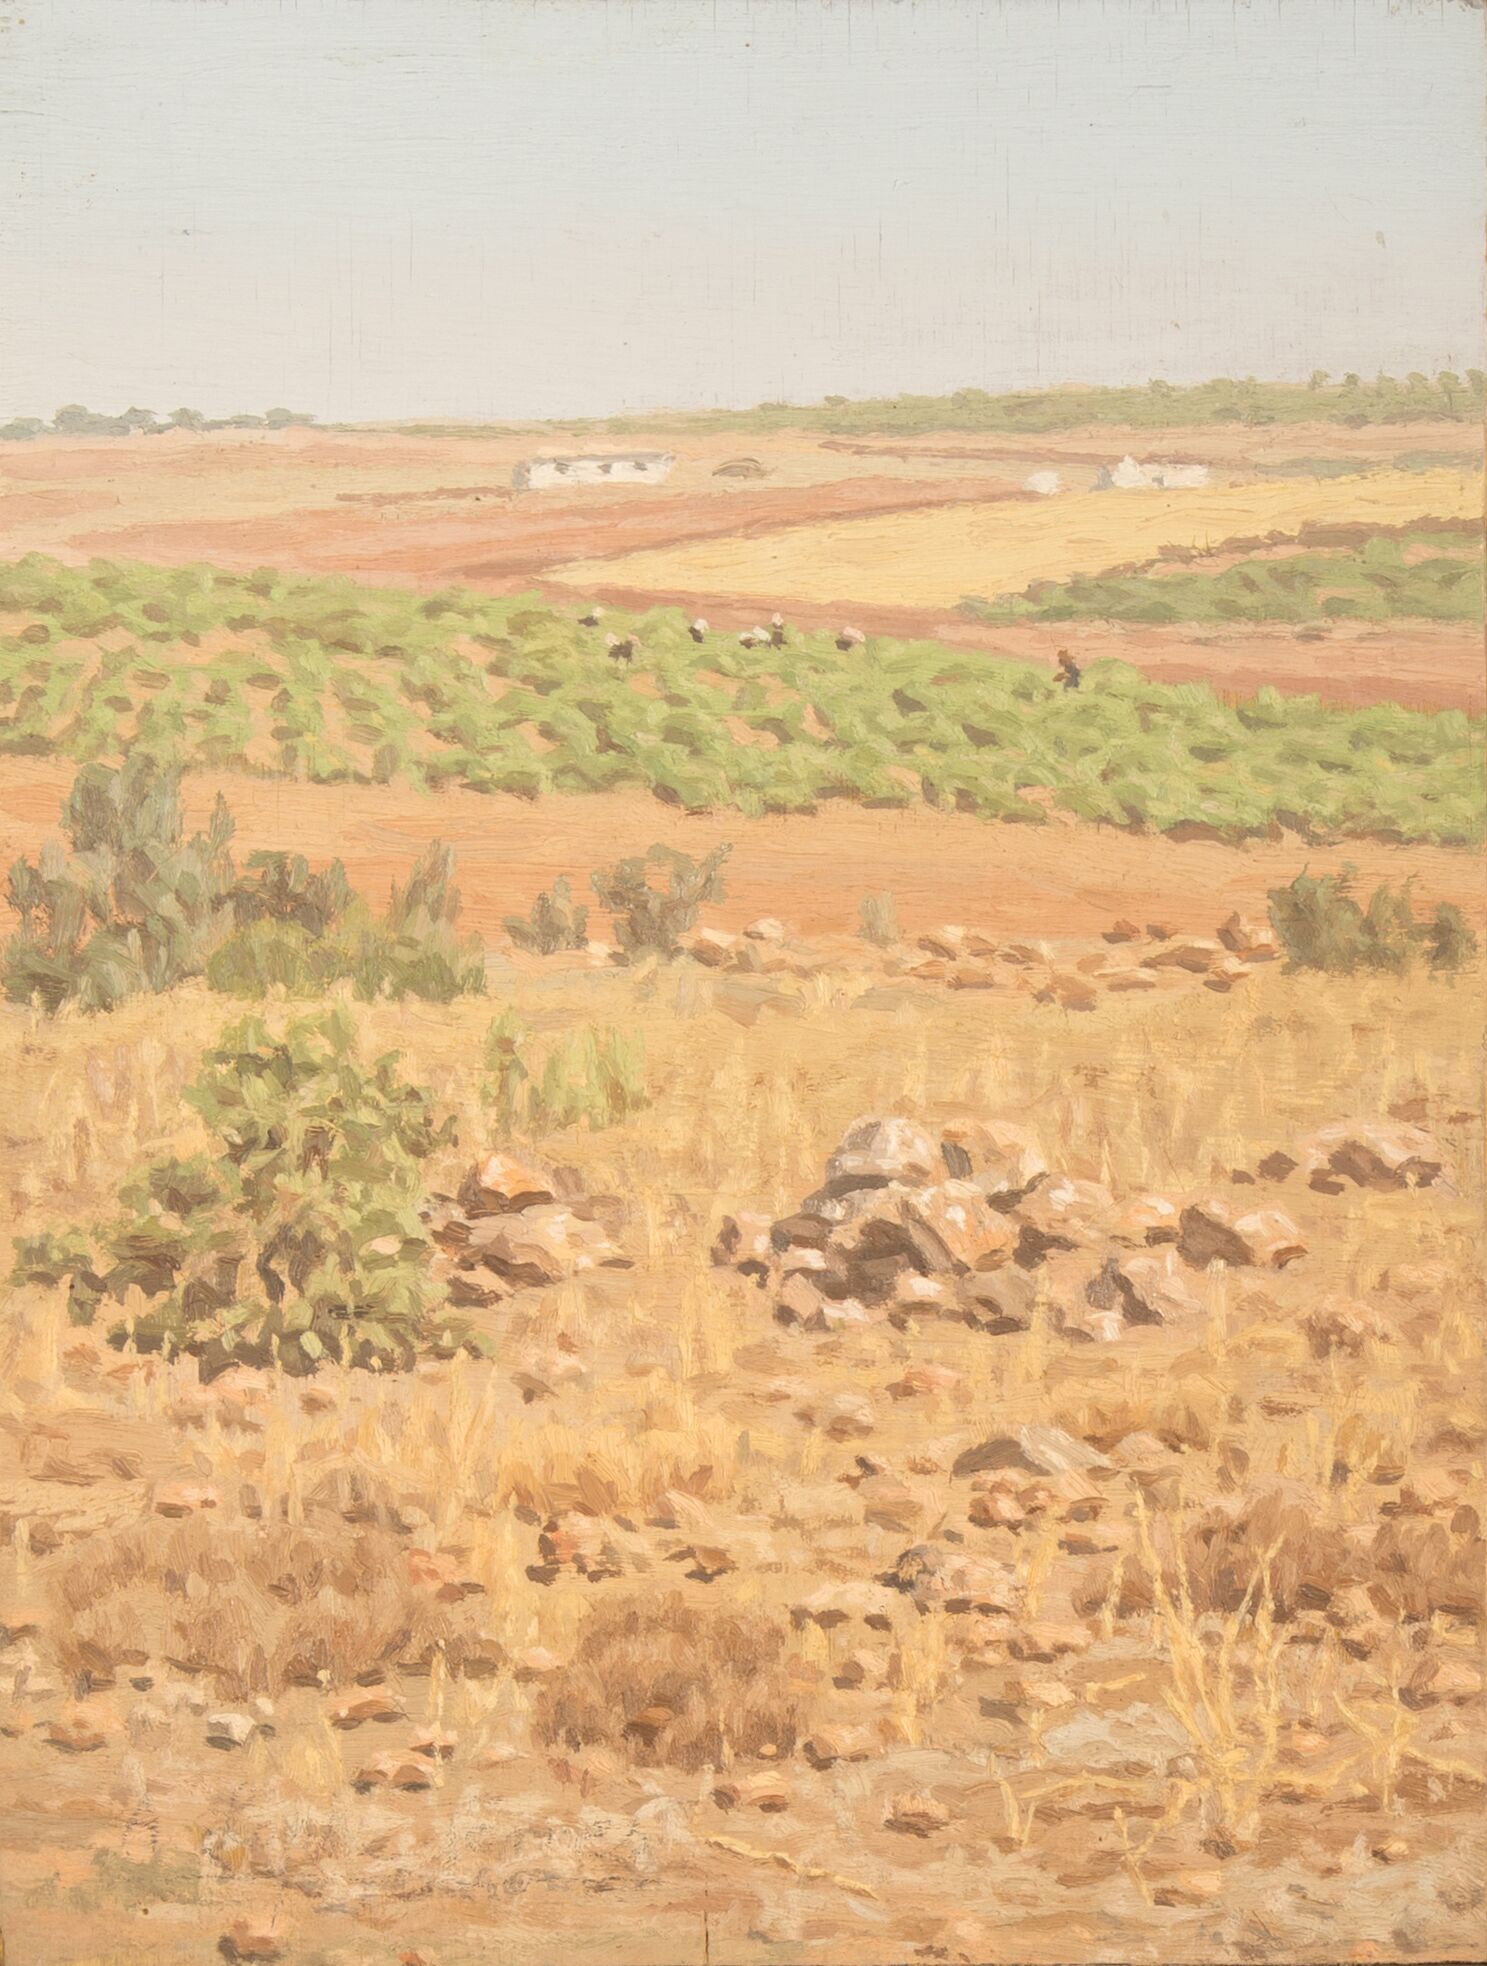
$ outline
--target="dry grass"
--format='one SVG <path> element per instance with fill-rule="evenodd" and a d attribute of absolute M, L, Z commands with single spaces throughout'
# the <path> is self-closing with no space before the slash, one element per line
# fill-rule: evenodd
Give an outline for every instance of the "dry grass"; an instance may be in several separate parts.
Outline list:
<path fill-rule="evenodd" d="M 596 587 L 748 596 L 813 604 L 847 602 L 900 607 L 949 607 L 968 594 L 990 598 L 1019 591 L 1035 580 L 1059 580 L 1153 558 L 1169 546 L 1202 549 L 1218 541 L 1317 522 L 1397 524 L 1420 517 L 1476 517 L 1481 507 L 1481 479 L 1465 472 L 1382 472 L 1315 483 L 1268 482 L 1173 492 L 1073 493 L 1024 505 L 974 505 L 797 527 L 756 538 L 736 538 L 583 561 L 557 569 L 554 576 L 580 591 Z"/>
<path fill-rule="evenodd" d="M 1282 1901 L 1301 1836 L 1310 1890 L 1334 1905 L 1329 1944 L 1376 1939 L 1374 1900 L 1344 1887 L 1348 1851 L 1391 1836 L 1441 1849 L 1448 1878 L 1479 1856 L 1483 1710 L 1460 1676 L 1480 1627 L 1481 1329 L 1473 1260 L 1481 1144 L 1458 1114 L 1477 1023 L 1474 984 L 1256 977 L 1235 995 L 1109 1001 L 1082 1018 L 1007 997 L 874 989 L 844 968 L 744 1028 L 717 1011 L 715 980 L 689 967 L 608 975 L 529 965 L 511 980 L 517 1008 L 541 1028 L 622 1014 L 644 1038 L 653 1105 L 616 1128 L 542 1142 L 593 1194 L 621 1197 L 632 1268 L 525 1294 L 500 1311 L 498 1360 L 432 1362 L 408 1377 L 231 1375 L 203 1390 L 192 1366 L 105 1349 L 41 1292 L 10 1292 L 3 1331 L 3 1599 L 37 1607 L 37 1629 L 0 1654 L 0 1698 L 17 1727 L 2 1799 L 65 1868 L 68 1851 L 124 1847 L 136 1818 L 203 1871 L 208 1937 L 293 1882 L 305 1942 L 388 1963 L 410 1945 L 473 1961 L 470 1907 L 495 1892 L 511 1959 L 544 1963 L 559 1924 L 618 1961 L 690 1956 L 702 1929 L 687 1893 L 705 1879 L 714 1942 L 739 1961 L 773 1956 L 751 1933 L 822 1921 L 803 1957 L 867 1963 L 923 1945 L 1030 1960 L 1084 1954 L 1240 1958 L 1253 1916 L 1270 1919 L 1276 1956 L 1310 1956 Z M 724 1210 L 792 1207 L 859 1112 L 1012 1116 L 1035 1129 L 1060 1169 L 1124 1189 L 1223 1190 L 1230 1171 L 1322 1121 L 1419 1100 L 1456 1155 L 1461 1195 L 1285 1192 L 1311 1253 L 1279 1277 L 1209 1276 L 1195 1323 L 1074 1349 L 1039 1316 L 1026 1334 L 994 1338 L 946 1323 L 820 1340 L 773 1324 L 766 1295 L 705 1260 Z M 177 1096 L 223 1014 L 204 992 L 94 1020 L 0 1018 L 11 1115 L 0 1168 L 16 1231 L 88 1220 L 139 1157 L 203 1144 Z M 1024 1530 L 974 1528 L 948 1466 L 960 1444 L 1027 1420 L 1052 1422 L 1114 1453 L 1133 1432 L 1155 1437 L 1154 1462 L 1093 1525 L 1035 1516 Z M 489 1005 L 352 1007 L 370 1046 L 395 1046 L 462 1119 L 447 1183 L 486 1139 L 474 1089 Z M 966 1616 L 873 1582 L 917 1543 L 1007 1569 L 1015 1617 Z M 1377 1303 L 1394 1339 L 1316 1358 L 1301 1323 L 1332 1292 Z M 729 1762 L 784 1782 L 782 1814 L 718 1813 L 712 1775 Z M 269 1700 L 271 1728 L 232 1753 L 205 1745 L 206 1714 Z M 422 1790 L 351 1785 L 381 1755 L 419 1773 L 418 1736 L 448 1738 Z M 891 1797 L 935 1793 L 950 1823 L 922 1838 L 883 1830 Z M 1451 1957 L 1461 1924 L 1420 1872 L 1413 1886 L 1431 1956 Z M 791 1615 L 823 1589 L 866 1590 L 878 1622 Z M 102 1749 L 60 1753 L 37 1727 L 74 1711 L 96 1718 Z M 1037 1664 L 1009 1649 L 1017 1631 L 1078 1625 L 1083 1640 Z M 955 1389 L 899 1400 L 885 1392 L 915 1362 L 952 1370 Z M 336 1702 L 381 1687 L 401 1717 L 340 1727 Z M 216 1508 L 173 1520 L 155 1511 L 163 1487 L 210 1487 Z M 839 1438 L 821 1416 L 838 1395 L 867 1400 L 868 1432 Z M 1401 1474 L 1456 1484 L 1431 1514 L 1404 1508 Z M 1205 1865 L 1223 1880 L 1212 1902 L 1174 1901 L 1173 1879 Z M 14 1946 L 44 1929 L 12 1887 L 5 1922 Z M 86 1957 L 93 1916 L 81 1909 L 50 1943 Z M 856 1926 L 854 1879 L 888 1906 L 886 1926 Z M 998 1910 L 965 1878 L 1005 1869 Z M 75 1817 L 39 1809 L 42 1792 L 79 1798 Z M 526 1402 L 514 1374 L 552 1389 Z M 418 1889 L 418 1924 L 394 1909 Z"/>

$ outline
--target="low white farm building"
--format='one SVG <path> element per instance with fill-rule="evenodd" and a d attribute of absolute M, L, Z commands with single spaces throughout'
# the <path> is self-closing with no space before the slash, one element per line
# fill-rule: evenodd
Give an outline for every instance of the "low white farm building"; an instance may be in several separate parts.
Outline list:
<path fill-rule="evenodd" d="M 1094 489 L 1169 489 L 1202 487 L 1209 483 L 1210 475 L 1209 467 L 1203 464 L 1152 461 L 1141 463 L 1128 453 L 1118 463 L 1101 467 L 1095 480 Z"/>
<path fill-rule="evenodd" d="M 665 481 L 676 461 L 672 453 L 645 450 L 542 455 L 520 462 L 512 474 L 515 489 L 544 489 L 569 485 L 636 484 L 655 484 Z"/>
<path fill-rule="evenodd" d="M 1053 496 L 1062 490 L 1062 479 L 1059 472 L 1049 469 L 1033 471 L 1023 482 L 1023 490 L 1042 496 Z"/>

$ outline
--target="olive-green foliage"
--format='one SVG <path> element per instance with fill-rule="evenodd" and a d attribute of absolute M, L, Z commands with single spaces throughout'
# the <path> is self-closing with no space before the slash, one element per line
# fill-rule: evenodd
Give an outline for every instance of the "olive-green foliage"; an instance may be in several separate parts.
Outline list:
<path fill-rule="evenodd" d="M 748 410 L 683 413 L 668 417 L 612 418 L 597 426 L 618 435 L 665 428 L 752 431 L 803 429 L 844 436 L 910 435 L 941 431 L 1036 434 L 1105 423 L 1152 429 L 1212 423 L 1260 425 L 1284 422 L 1327 422 L 1356 425 L 1442 419 L 1478 423 L 1487 399 L 1487 375 L 1472 368 L 1462 377 L 1444 370 L 1433 378 L 1414 372 L 1402 381 L 1382 373 L 1367 381 L 1352 373 L 1333 380 L 1318 370 L 1307 384 L 1223 378 L 1181 387 L 1161 380 L 1124 387 L 1068 387 L 996 395 L 974 387 L 943 396 L 910 395 L 853 401 L 832 395 L 816 406 L 766 402 Z"/>
<path fill-rule="evenodd" d="M 699 861 L 674 848 L 654 844 L 645 854 L 629 857 L 591 876 L 591 884 L 601 905 L 610 912 L 616 940 L 627 954 L 657 953 L 669 959 L 678 953 L 680 937 L 694 926 L 702 903 L 724 899 L 723 865 L 732 847 L 724 842 Z"/>
<path fill-rule="evenodd" d="M 959 604 L 963 615 L 993 623 L 1021 620 L 1054 623 L 1087 618 L 1139 623 L 1192 622 L 1310 622 L 1350 619 L 1379 621 L 1397 618 L 1480 622 L 1483 614 L 1483 570 L 1480 538 L 1473 544 L 1459 535 L 1435 535 L 1424 529 L 1413 534 L 1377 536 L 1354 551 L 1293 553 L 1245 559 L 1215 573 L 1191 570 L 1075 578 L 1063 583 L 1039 582 L 1020 595 L 992 602 L 971 598 Z M 1406 558 L 1423 550 L 1429 558 Z"/>
<path fill-rule="evenodd" d="M 610 1028 L 589 1026 L 561 1036 L 544 1051 L 538 1049 L 526 1024 L 509 1008 L 491 1022 L 486 1035 L 484 1097 L 500 1127 L 532 1136 L 580 1125 L 595 1130 L 612 1125 L 648 1104 L 644 1073 L 644 1048 L 638 1036 Z"/>
<path fill-rule="evenodd" d="M 1458 971 L 1477 954 L 1477 940 L 1458 907 L 1440 902 L 1433 916 L 1421 922 L 1415 916 L 1407 883 L 1402 890 L 1380 884 L 1364 906 L 1354 897 L 1355 868 L 1346 865 L 1339 873 L 1314 877 L 1304 872 L 1285 887 L 1270 890 L 1268 899 L 1270 919 L 1293 968 L 1348 973 L 1368 971 L 1404 974 L 1423 953 L 1432 972 Z"/>
<path fill-rule="evenodd" d="M 243 875 L 233 868 L 231 814 L 219 796 L 208 832 L 184 839 L 178 773 L 139 753 L 118 770 L 94 763 L 80 771 L 61 815 L 73 856 L 48 843 L 34 863 L 22 858 L 10 870 L 6 895 L 20 925 L 0 952 L 0 981 L 10 1002 L 38 1002 L 51 1014 L 70 1001 L 87 1011 L 108 1010 L 131 995 L 164 990 L 202 974 L 214 990 L 258 998 L 275 990 L 311 997 L 348 980 L 357 996 L 448 1000 L 484 989 L 484 960 L 478 944 L 459 938 L 451 850 L 432 842 L 380 919 L 350 888 L 340 861 L 313 873 L 301 855 L 254 852 Z"/>
<path fill-rule="evenodd" d="M 1352 833 L 1462 844 L 1481 837 L 1481 723 L 1458 712 L 1412 713 L 1387 704 L 1352 710 L 1267 691 L 1233 706 L 1204 686 L 1159 684 L 1117 661 L 1090 664 L 1076 693 L 1031 666 L 918 641 L 875 638 L 845 661 L 830 635 L 790 631 L 785 648 L 744 648 L 728 633 L 694 645 L 682 612 L 610 613 L 604 626 L 637 641 L 633 666 L 607 660 L 603 633 L 534 598 L 364 589 L 351 581 L 110 565 L 70 568 L 34 556 L 0 570 L 0 614 L 27 624 L 0 637 L 0 752 L 63 753 L 83 760 L 146 753 L 171 766 L 263 770 L 299 778 L 462 786 L 524 796 L 637 787 L 681 808 L 808 813 L 830 798 L 899 808 L 921 803 L 1029 824 L 1047 821 L 1018 791 L 1043 785 L 1079 818 L 1160 831 L 1196 826 L 1230 839 L 1264 832 L 1279 820 L 1321 839 Z M 206 659 L 190 642 L 225 630 L 233 645 Z M 732 719 L 770 742 L 736 743 Z M 109 628 L 110 650 L 87 646 Z"/>
<path fill-rule="evenodd" d="M 420 1353 L 484 1348 L 482 1340 L 448 1315 L 419 1206 L 424 1196 L 423 1162 L 454 1139 L 453 1120 L 436 1116 L 430 1093 L 400 1076 L 397 1053 L 364 1062 L 345 1010 L 334 1009 L 274 1031 L 254 1017 L 225 1029 L 185 1096 L 213 1135 L 211 1152 L 190 1160 L 162 1159 L 122 1186 L 117 1216 L 92 1231 L 17 1240 L 15 1281 L 67 1286 L 73 1321 L 86 1324 L 111 1305 L 110 1342 L 197 1354 L 209 1371 L 237 1362 L 278 1363 L 294 1373 L 313 1370 L 323 1359 L 373 1369 L 410 1366 Z M 142 1294 L 144 1310 L 126 1318 L 121 1310 L 133 1290 Z"/>
<path fill-rule="evenodd" d="M 5 994 L 12 1003 L 38 1000 L 49 1013 L 73 999 L 85 1010 L 107 1010 L 133 994 L 164 991 L 186 976 L 200 974 L 213 947 L 230 926 L 232 820 L 219 797 L 208 832 L 183 839 L 178 770 L 162 770 L 148 755 L 129 759 L 120 772 L 98 765 L 83 767 L 64 806 L 61 824 L 73 850 L 71 860 L 50 842 L 34 862 L 18 858 L 7 877 L 7 900 L 20 922 L 0 956 Z"/>
<path fill-rule="evenodd" d="M 508 916 L 503 924 L 517 946 L 529 952 L 545 955 L 584 948 L 587 940 L 587 908 L 573 903 L 571 887 L 566 876 L 559 876 L 551 890 L 541 892 L 527 917 Z"/>

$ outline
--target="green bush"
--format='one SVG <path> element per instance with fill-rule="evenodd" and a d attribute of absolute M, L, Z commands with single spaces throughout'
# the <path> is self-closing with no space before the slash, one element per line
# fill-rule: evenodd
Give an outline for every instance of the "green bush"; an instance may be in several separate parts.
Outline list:
<path fill-rule="evenodd" d="M 541 1056 L 533 1048 L 530 1031 L 512 1010 L 507 1010 L 491 1022 L 486 1035 L 484 1097 L 502 1128 L 533 1135 L 583 1125 L 594 1131 L 614 1124 L 648 1104 L 641 1040 L 634 1035 L 604 1027 L 589 1027 L 562 1036 Z"/>
<path fill-rule="evenodd" d="M 643 855 L 632 856 L 590 876 L 598 902 L 610 912 L 616 941 L 626 954 L 658 953 L 669 960 L 679 952 L 680 937 L 694 926 L 702 903 L 724 899 L 723 865 L 732 849 L 726 842 L 699 860 L 670 847 L 654 845 Z M 654 884 L 652 875 L 664 875 L 664 884 Z"/>
<path fill-rule="evenodd" d="M 202 973 L 211 951 L 230 926 L 232 820 L 220 796 L 207 832 L 184 840 L 177 769 L 164 769 L 144 754 L 132 756 L 120 771 L 95 763 L 80 771 L 62 813 L 62 828 L 73 850 L 69 861 L 55 844 L 43 848 L 36 862 L 18 858 L 9 872 L 6 897 L 20 924 L 0 955 L 5 995 L 12 1003 L 38 1000 L 49 1013 L 74 1000 L 86 1011 L 109 1009 L 133 994 L 165 991 L 184 978 Z"/>
<path fill-rule="evenodd" d="M 16 1241 L 15 1282 L 68 1286 L 73 1321 L 91 1324 L 105 1305 L 123 1306 L 130 1291 L 141 1292 L 145 1307 L 137 1316 L 113 1315 L 109 1342 L 197 1354 L 208 1371 L 236 1362 L 279 1363 L 292 1372 L 309 1372 L 324 1360 L 373 1369 L 408 1367 L 420 1353 L 484 1348 L 481 1339 L 446 1314 L 444 1291 L 432 1271 L 433 1248 L 419 1213 L 425 1160 L 454 1139 L 453 1120 L 436 1118 L 430 1093 L 401 1077 L 395 1052 L 363 1063 L 347 1013 L 335 1010 L 292 1023 L 278 1036 L 254 1017 L 226 1029 L 185 1098 L 215 1136 L 209 1155 L 159 1161 L 120 1189 L 118 1216 L 90 1236 L 74 1231 Z"/>
<path fill-rule="evenodd" d="M 587 908 L 573 903 L 570 883 L 565 876 L 559 876 L 552 890 L 540 892 L 528 917 L 512 916 L 505 918 L 504 926 L 518 947 L 530 952 L 545 955 L 584 948 L 587 941 Z"/>
<path fill-rule="evenodd" d="M 1345 973 L 1361 971 L 1404 974 L 1423 951 L 1429 968 L 1436 973 L 1460 970 L 1477 954 L 1477 940 L 1459 909 L 1448 903 L 1439 903 L 1433 916 L 1422 922 L 1415 917 L 1407 882 L 1403 890 L 1380 884 L 1364 906 L 1354 896 L 1355 868 L 1346 865 L 1339 873 L 1317 877 L 1302 873 L 1286 887 L 1269 890 L 1269 917 L 1293 968 Z"/>
<path fill-rule="evenodd" d="M 346 980 L 360 998 L 413 996 L 440 1003 L 484 990 L 484 959 L 478 943 L 460 939 L 452 852 L 434 841 L 379 919 L 350 887 L 340 861 L 313 873 L 302 855 L 255 851 L 240 875 L 230 853 L 233 819 L 219 796 L 208 832 L 183 839 L 178 776 L 141 753 L 118 770 L 96 763 L 81 770 L 61 816 L 73 857 L 48 844 L 34 863 L 20 858 L 10 870 L 6 896 L 20 923 L 0 954 L 0 979 L 10 1002 L 39 1002 L 51 1014 L 70 1001 L 87 1011 L 109 1010 L 127 998 L 204 975 L 211 988 L 240 997 L 260 997 L 277 988 L 293 996 L 315 996 Z"/>

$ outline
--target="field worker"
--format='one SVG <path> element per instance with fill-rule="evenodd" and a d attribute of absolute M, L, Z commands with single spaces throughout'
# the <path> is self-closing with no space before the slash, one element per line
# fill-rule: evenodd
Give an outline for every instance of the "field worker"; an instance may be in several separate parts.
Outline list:
<path fill-rule="evenodd" d="M 1057 660 L 1060 681 L 1065 690 L 1079 690 L 1081 679 L 1081 671 L 1066 648 L 1058 651 Z"/>

